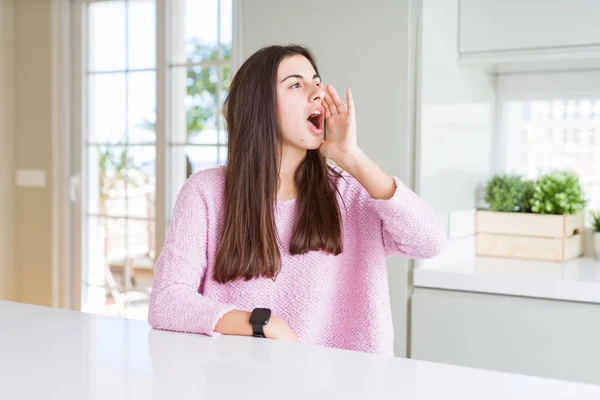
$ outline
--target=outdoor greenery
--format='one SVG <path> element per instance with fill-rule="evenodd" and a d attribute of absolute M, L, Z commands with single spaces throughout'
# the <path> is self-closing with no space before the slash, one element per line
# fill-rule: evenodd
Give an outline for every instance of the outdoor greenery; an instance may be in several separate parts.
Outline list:
<path fill-rule="evenodd" d="M 592 217 L 592 227 L 594 231 L 600 233 L 600 210 L 596 211 L 591 211 L 590 213 Z"/>
<path fill-rule="evenodd" d="M 192 139 L 206 128 L 207 123 L 217 117 L 217 108 L 222 105 L 217 103 L 218 77 L 216 65 L 211 67 L 204 67 L 196 66 L 188 68 L 187 75 L 187 109 L 186 114 L 187 136 L 188 141 Z M 100 175 L 99 181 L 100 205 L 102 214 L 111 189 L 118 189 L 118 185 L 123 183 L 127 173 L 131 175 L 140 170 L 140 166 L 135 164 L 130 151 L 127 147 L 98 147 L 98 151 Z M 193 49 L 186 61 L 190 64 L 197 64 L 201 62 L 216 62 L 218 58 L 218 46 L 204 45 L 197 40 L 188 45 Z M 227 64 L 222 67 L 223 84 L 220 101 L 222 102 L 229 89 L 232 77 L 231 67 L 228 65 L 231 58 L 231 46 L 221 46 L 221 59 Z M 153 116 L 147 119 L 138 126 L 144 129 L 155 131 L 155 120 Z M 135 187 L 136 183 L 130 179 L 127 183 Z M 126 142 L 124 137 L 122 143 Z"/>
<path fill-rule="evenodd" d="M 187 111 L 187 126 L 188 140 L 203 130 L 208 121 L 215 118 L 217 109 L 222 104 L 216 104 L 218 80 L 217 67 L 212 67 L 204 68 L 197 66 L 188 69 L 187 78 L 187 95 L 192 105 Z M 218 51 L 216 47 L 203 45 L 198 42 L 193 43 L 194 50 L 192 54 L 188 59 L 188 63 L 193 63 L 217 61 Z M 228 92 L 231 81 L 231 68 L 227 66 L 222 69 L 223 79 L 223 86 L 220 100 L 223 101 L 226 93 Z M 222 59 L 228 62 L 231 58 L 231 47 L 227 46 L 222 46 Z"/>

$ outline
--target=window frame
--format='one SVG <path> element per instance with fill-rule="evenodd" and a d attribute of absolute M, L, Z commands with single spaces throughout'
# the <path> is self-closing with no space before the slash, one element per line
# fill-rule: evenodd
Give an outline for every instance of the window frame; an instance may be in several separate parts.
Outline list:
<path fill-rule="evenodd" d="M 70 30 L 72 34 L 70 40 L 61 45 L 70 52 L 71 77 L 72 84 L 69 100 L 71 106 L 70 125 L 71 144 L 68 156 L 70 163 L 69 190 L 70 196 L 70 233 L 64 242 L 71 242 L 69 272 L 60 278 L 64 287 L 70 287 L 70 298 L 67 307 L 79 311 L 85 302 L 83 296 L 87 290 L 89 277 L 87 276 L 88 242 L 86 233 L 87 219 L 87 206 L 86 189 L 88 185 L 87 157 L 88 145 L 87 141 L 88 91 L 87 83 L 88 37 L 87 31 L 88 7 L 91 3 L 105 2 L 114 0 L 72 0 L 67 12 Z M 172 206 L 171 159 L 171 120 L 173 112 L 170 108 L 171 84 L 170 79 L 171 61 L 173 12 L 171 0 L 156 0 L 156 61 L 154 69 L 156 73 L 156 140 L 154 145 L 156 149 L 156 171 L 155 258 L 160 254 L 168 231 Z M 232 37 L 231 74 L 235 73 L 242 56 L 241 28 L 242 0 L 232 0 Z M 218 26 L 219 31 L 221 22 L 219 17 Z"/>

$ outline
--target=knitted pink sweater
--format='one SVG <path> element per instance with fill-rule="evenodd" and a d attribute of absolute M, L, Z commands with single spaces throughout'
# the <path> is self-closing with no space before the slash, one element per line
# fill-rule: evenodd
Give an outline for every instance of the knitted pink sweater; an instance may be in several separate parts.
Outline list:
<path fill-rule="evenodd" d="M 374 353 L 393 354 L 393 330 L 385 258 L 393 253 L 415 258 L 431 257 L 439 254 L 445 241 L 445 235 L 434 212 L 414 193 L 394 177 L 398 189 L 390 200 L 374 200 L 353 176 L 340 169 L 345 179 L 339 179 L 339 189 L 345 204 L 340 205 L 343 225 L 343 253 L 337 256 L 319 252 L 293 256 L 288 251 L 296 206 L 295 199 L 277 202 L 275 209 L 276 224 L 281 243 L 282 268 L 276 280 L 265 278 L 219 284 L 212 279 L 223 218 L 225 167 L 199 171 L 188 179 L 178 195 L 168 236 L 156 266 L 149 311 L 149 322 L 152 328 L 217 336 L 213 330 L 221 316 L 233 309 L 249 311 L 256 307 L 270 308 L 274 314 L 284 319 L 302 342 L 313 344 Z"/>

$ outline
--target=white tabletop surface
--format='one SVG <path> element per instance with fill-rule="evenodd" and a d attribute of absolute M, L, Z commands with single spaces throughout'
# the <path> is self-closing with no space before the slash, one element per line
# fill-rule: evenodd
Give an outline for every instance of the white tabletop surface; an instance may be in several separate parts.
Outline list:
<path fill-rule="evenodd" d="M 414 286 L 419 287 L 498 294 L 551 299 L 595 303 L 600 304 L 600 262 L 589 258 L 578 258 L 565 262 L 548 262 L 501 258 L 480 257 L 456 262 L 425 263 L 422 267 L 415 268 L 414 275 Z"/>
<path fill-rule="evenodd" d="M 173 400 L 182 399 L 324 399 L 480 400 L 519 399 L 537 400 L 568 399 L 600 399 L 600 387 L 574 383 L 501 373 L 297 344 L 292 344 L 262 339 L 223 336 L 216 338 L 151 330 L 145 322 L 6 302 L 0 302 L 0 398 L 13 400 L 30 399 L 60 400 L 115 399 Z"/>

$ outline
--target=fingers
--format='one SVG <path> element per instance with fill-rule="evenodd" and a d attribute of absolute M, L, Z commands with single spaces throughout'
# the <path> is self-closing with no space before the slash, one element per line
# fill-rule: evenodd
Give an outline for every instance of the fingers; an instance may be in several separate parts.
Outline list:
<path fill-rule="evenodd" d="M 355 108 L 352 95 L 351 90 L 349 87 L 346 91 L 347 102 L 348 106 L 348 113 L 350 116 L 354 116 Z"/>
<path fill-rule="evenodd" d="M 331 115 L 336 115 L 338 114 L 338 110 L 336 105 L 333 100 L 333 97 L 328 93 L 325 98 L 326 103 L 329 111 Z"/>
<path fill-rule="evenodd" d="M 326 95 L 323 102 L 322 103 L 323 108 L 324 106 L 325 112 L 325 118 L 327 119 L 331 118 L 332 114 L 329 102 L 329 97 L 327 96 Z"/>
<path fill-rule="evenodd" d="M 327 87 L 328 92 L 330 96 L 330 105 L 333 114 L 343 114 L 347 112 L 346 107 L 338 94 L 334 88 L 330 83 Z"/>
<path fill-rule="evenodd" d="M 346 91 L 346 98 L 348 106 L 346 106 L 337 92 L 333 86 L 330 84 L 326 86 L 326 95 L 322 103 L 326 111 L 326 117 L 328 118 L 333 115 L 340 114 L 345 114 L 354 115 L 355 107 L 353 99 L 351 90 L 348 88 Z"/>

